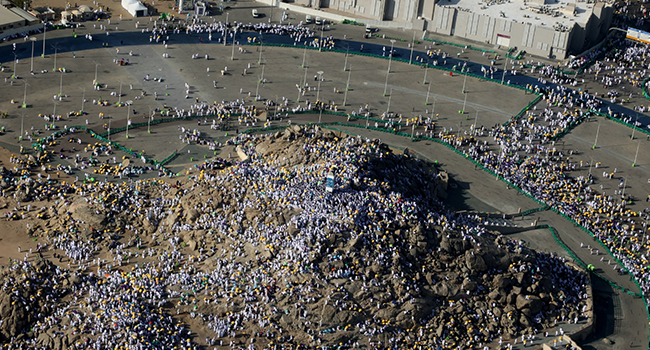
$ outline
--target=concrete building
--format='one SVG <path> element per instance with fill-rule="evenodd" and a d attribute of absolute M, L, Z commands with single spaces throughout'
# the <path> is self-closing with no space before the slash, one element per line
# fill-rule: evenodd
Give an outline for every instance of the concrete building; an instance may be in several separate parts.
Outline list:
<path fill-rule="evenodd" d="M 25 26 L 25 22 L 24 18 L 15 13 L 8 8 L 4 7 L 5 6 L 0 6 L 0 36 L 3 36 L 3 31 L 10 30 L 16 28 L 21 28 Z"/>
<path fill-rule="evenodd" d="M 0 38 L 21 33 L 26 33 L 43 28 L 43 25 L 40 20 L 21 8 L 13 7 L 9 8 L 4 6 L 0 6 Z"/>
<path fill-rule="evenodd" d="M 421 30 L 450 36 L 454 36 L 504 48 L 516 47 L 531 54 L 545 57 L 564 58 L 571 54 L 579 54 L 600 42 L 607 34 L 610 27 L 614 11 L 610 5 L 594 0 L 345 0 L 287 0 L 287 2 L 297 4 L 290 9 L 311 14 L 314 10 L 321 9 L 338 17 L 342 16 L 374 26 Z M 258 0 L 273 4 L 273 0 Z"/>
<path fill-rule="evenodd" d="M 55 18 L 56 13 L 52 8 L 48 7 L 39 7 L 41 8 L 37 8 L 28 10 L 29 13 L 37 18 L 42 21 L 53 21 Z"/>
<path fill-rule="evenodd" d="M 492 44 L 507 48 L 516 47 L 531 54 L 547 57 L 565 58 L 570 54 L 579 54 L 601 41 L 607 34 L 612 21 L 613 9 L 604 2 L 590 3 L 583 2 L 571 3 L 552 0 L 512 1 L 496 0 L 485 2 L 477 2 L 458 0 L 439 0 L 421 16 L 427 20 L 427 30 L 436 33 L 460 37 L 488 44 Z"/>

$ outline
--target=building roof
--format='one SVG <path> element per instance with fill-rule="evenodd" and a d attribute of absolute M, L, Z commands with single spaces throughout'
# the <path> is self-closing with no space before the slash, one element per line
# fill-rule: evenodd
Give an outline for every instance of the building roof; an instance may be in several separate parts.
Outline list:
<path fill-rule="evenodd" d="M 594 6 L 602 6 L 602 3 L 591 3 L 581 2 L 577 3 L 572 0 L 530 0 L 526 1 L 518 0 L 442 0 L 437 3 L 438 6 L 459 8 L 457 10 L 487 15 L 494 18 L 503 18 L 522 23 L 530 23 L 538 26 L 550 28 L 557 30 L 570 29 L 576 24 L 585 25 L 594 10 Z"/>
<path fill-rule="evenodd" d="M 26 11 L 23 9 L 18 7 L 14 7 L 10 9 L 10 10 L 25 20 L 29 22 L 39 21 L 39 19 Z"/>
<path fill-rule="evenodd" d="M 0 6 L 0 25 L 2 25 L 12 23 L 20 22 L 24 23 L 25 19 L 4 6 Z"/>
<path fill-rule="evenodd" d="M 82 5 L 78 7 L 78 10 L 83 13 L 92 12 L 92 7 L 91 7 L 87 5 Z"/>
<path fill-rule="evenodd" d="M 122 0 L 121 2 L 123 7 L 128 10 L 134 11 L 141 10 L 147 10 L 147 7 L 142 4 L 139 0 Z"/>
<path fill-rule="evenodd" d="M 46 7 L 40 7 L 38 8 L 33 8 L 28 11 L 31 14 L 36 16 L 43 15 L 51 14 L 55 14 L 55 12 L 52 8 Z"/>

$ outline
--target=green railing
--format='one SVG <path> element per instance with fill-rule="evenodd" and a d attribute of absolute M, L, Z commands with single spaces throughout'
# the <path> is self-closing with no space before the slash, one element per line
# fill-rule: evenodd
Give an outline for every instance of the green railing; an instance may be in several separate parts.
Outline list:
<path fill-rule="evenodd" d="M 646 99 L 650 100 L 650 96 L 647 91 L 646 85 L 647 83 L 650 79 L 650 75 L 644 79 L 642 83 L 642 91 L 645 98 L 646 96 Z"/>

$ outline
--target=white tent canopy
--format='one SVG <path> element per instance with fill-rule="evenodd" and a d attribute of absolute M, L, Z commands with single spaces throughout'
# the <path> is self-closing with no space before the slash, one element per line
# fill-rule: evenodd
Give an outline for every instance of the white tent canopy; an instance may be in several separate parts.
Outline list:
<path fill-rule="evenodd" d="M 125 8 L 132 16 L 136 17 L 140 17 L 148 15 L 148 11 L 147 7 L 143 5 L 140 1 L 136 0 L 123 0 L 121 1 L 123 8 Z"/>

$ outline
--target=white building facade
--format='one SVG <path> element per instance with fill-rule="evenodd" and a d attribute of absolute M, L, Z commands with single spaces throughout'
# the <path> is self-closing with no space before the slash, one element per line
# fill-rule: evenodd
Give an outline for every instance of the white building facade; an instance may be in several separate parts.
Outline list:
<path fill-rule="evenodd" d="M 534 55 L 562 59 L 571 54 L 578 54 L 594 46 L 605 38 L 611 25 L 614 11 L 607 3 L 594 0 L 493 0 L 486 1 L 473 0 L 294 0 L 292 10 L 300 11 L 300 7 L 305 7 L 304 12 L 310 13 L 317 9 L 321 9 L 328 13 L 331 9 L 337 17 L 342 16 L 374 26 L 421 30 L 450 36 L 452 41 L 454 36 L 504 48 L 516 47 Z"/>

